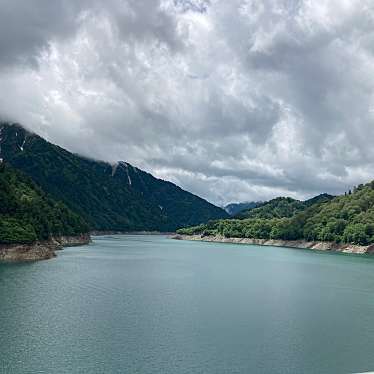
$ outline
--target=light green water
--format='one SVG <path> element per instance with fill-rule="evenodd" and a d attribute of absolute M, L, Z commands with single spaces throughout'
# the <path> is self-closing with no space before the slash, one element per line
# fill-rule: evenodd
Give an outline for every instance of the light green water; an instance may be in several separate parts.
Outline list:
<path fill-rule="evenodd" d="M 176 241 L 158 236 L 114 236 L 96 238 L 91 246 L 67 249 L 59 254 L 57 259 L 29 264 L 0 264 L 0 373 L 93 373 L 165 374 L 194 373 L 208 374 L 247 373 L 348 373 L 374 370 L 374 257 L 351 256 L 282 248 Z"/>

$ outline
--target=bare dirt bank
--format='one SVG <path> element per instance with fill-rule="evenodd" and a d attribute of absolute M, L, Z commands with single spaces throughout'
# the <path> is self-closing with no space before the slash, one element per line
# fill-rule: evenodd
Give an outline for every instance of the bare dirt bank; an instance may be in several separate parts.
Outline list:
<path fill-rule="evenodd" d="M 104 231 L 96 230 L 90 232 L 91 236 L 96 236 L 117 235 L 175 235 L 175 232 L 170 232 L 150 231 L 109 231 L 111 230 Z"/>
<path fill-rule="evenodd" d="M 178 234 L 171 237 L 173 239 L 179 240 L 202 241 L 210 242 L 229 243 L 244 244 L 268 246 L 274 246 L 295 248 L 316 250 L 323 251 L 332 251 L 346 253 L 367 254 L 374 253 L 374 245 L 366 246 L 362 246 L 350 244 L 345 244 L 330 242 L 311 242 L 300 240 L 295 241 L 279 240 L 256 239 L 244 238 L 226 238 L 222 236 L 212 236 L 190 235 L 180 235 Z"/>
<path fill-rule="evenodd" d="M 82 245 L 89 244 L 90 240 L 90 236 L 87 233 L 79 236 L 65 236 L 52 238 L 51 240 L 47 241 L 38 242 L 30 244 L 0 244 L 0 261 L 17 262 L 21 262 L 43 260 L 50 259 L 56 256 L 56 251 L 61 250 L 65 247 L 77 246 Z"/>

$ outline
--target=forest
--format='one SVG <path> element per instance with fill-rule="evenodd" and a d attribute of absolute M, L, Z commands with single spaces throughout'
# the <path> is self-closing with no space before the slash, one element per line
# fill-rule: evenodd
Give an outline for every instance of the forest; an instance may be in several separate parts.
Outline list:
<path fill-rule="evenodd" d="M 323 195 L 305 202 L 295 203 L 294 199 L 286 198 L 274 199 L 269 206 L 265 204 L 261 207 L 249 211 L 245 214 L 234 219 L 216 220 L 197 226 L 178 229 L 179 234 L 191 235 L 195 234 L 204 235 L 220 235 L 227 237 L 292 240 L 325 241 L 340 243 L 350 243 L 360 245 L 374 244 L 374 181 L 365 185 L 359 185 L 344 195 L 333 198 L 328 195 Z M 282 209 L 279 208 L 279 204 L 274 204 L 274 200 L 282 201 Z"/>
<path fill-rule="evenodd" d="M 36 241 L 47 240 L 54 236 L 73 236 L 88 232 L 89 228 L 83 219 L 66 207 L 63 203 L 55 201 L 50 198 L 28 177 L 3 162 L 0 162 L 0 244 L 25 243 L 32 243 Z"/>

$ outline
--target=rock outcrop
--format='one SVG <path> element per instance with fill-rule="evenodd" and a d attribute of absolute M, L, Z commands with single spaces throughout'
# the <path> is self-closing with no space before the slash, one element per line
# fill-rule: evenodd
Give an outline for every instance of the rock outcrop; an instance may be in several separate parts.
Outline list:
<path fill-rule="evenodd" d="M 24 262 L 50 259 L 56 256 L 56 251 L 61 250 L 65 247 L 77 246 L 89 244 L 90 240 L 90 236 L 87 234 L 77 236 L 64 236 L 52 238 L 48 241 L 38 242 L 30 244 L 0 244 L 0 261 L 11 262 Z"/>
<path fill-rule="evenodd" d="M 191 235 L 181 235 L 177 234 L 171 239 L 183 240 L 200 241 L 226 243 L 244 244 L 268 246 L 285 247 L 323 251 L 332 251 L 345 253 L 366 254 L 374 253 L 374 245 L 364 246 L 331 242 L 311 242 L 300 240 L 295 241 L 279 240 L 256 239 L 246 238 L 226 238 L 222 236 L 213 236 Z"/>

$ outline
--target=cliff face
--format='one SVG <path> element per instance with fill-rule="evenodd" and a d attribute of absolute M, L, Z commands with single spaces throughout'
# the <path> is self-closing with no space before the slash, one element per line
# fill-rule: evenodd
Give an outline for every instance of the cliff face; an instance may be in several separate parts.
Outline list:
<path fill-rule="evenodd" d="M 249 239 L 251 238 L 226 238 L 222 236 L 183 235 L 178 234 L 172 237 L 173 239 L 182 240 L 202 241 L 211 242 L 258 245 L 267 246 L 285 247 L 316 250 L 323 251 L 332 251 L 345 253 L 366 254 L 370 254 L 374 253 L 374 245 L 364 246 L 349 244 L 340 244 L 333 242 L 311 242 L 300 240 L 291 241 L 285 240 Z"/>
<path fill-rule="evenodd" d="M 24 262 L 50 259 L 56 256 L 55 251 L 64 249 L 64 247 L 77 246 L 89 244 L 90 240 L 90 236 L 87 234 L 83 234 L 79 236 L 67 236 L 55 237 L 48 241 L 37 242 L 32 244 L 0 244 L 0 261 L 9 262 Z"/>

